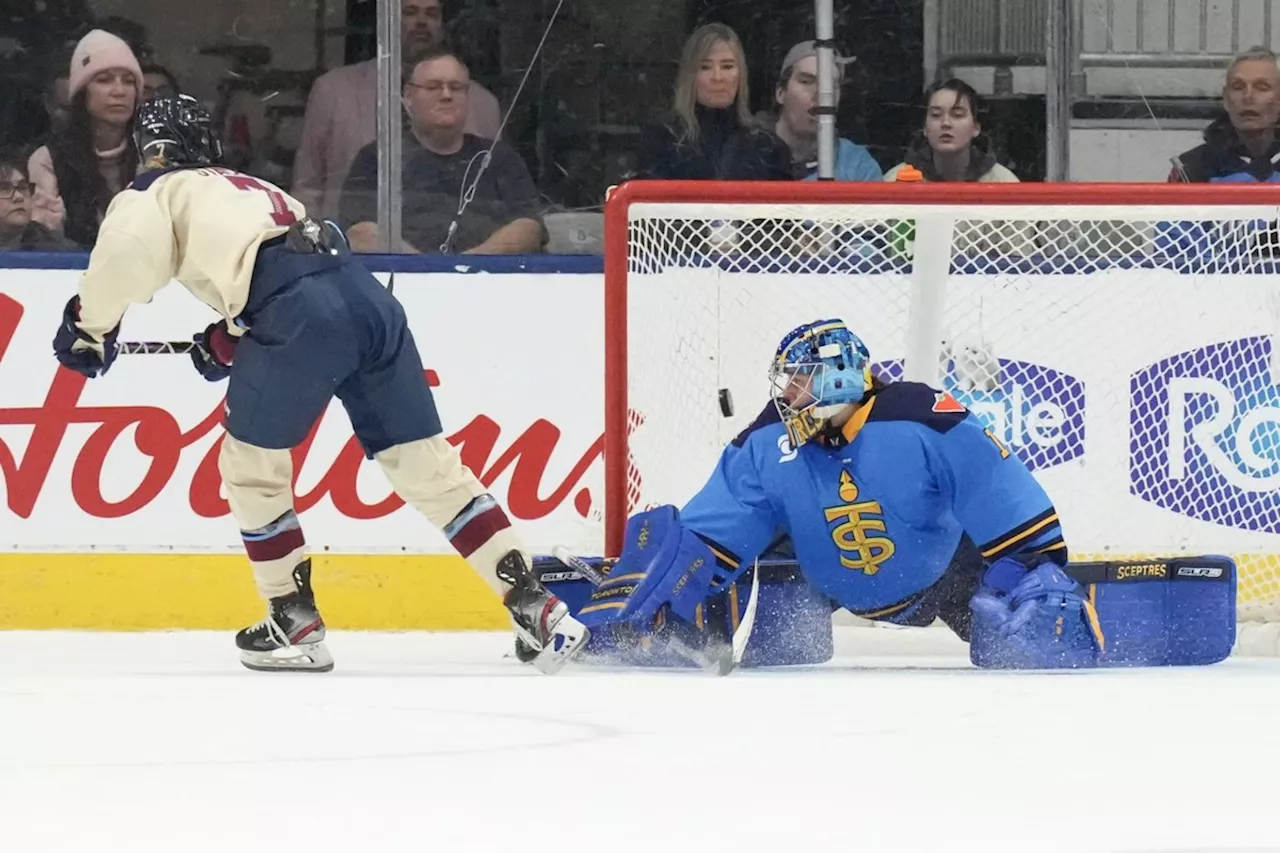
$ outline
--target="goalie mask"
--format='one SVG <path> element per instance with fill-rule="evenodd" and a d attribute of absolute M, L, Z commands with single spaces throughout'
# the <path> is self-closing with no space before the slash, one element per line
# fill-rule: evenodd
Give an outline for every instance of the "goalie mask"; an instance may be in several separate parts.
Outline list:
<path fill-rule="evenodd" d="M 221 160 L 222 146 L 214 130 L 210 114 L 199 101 L 189 95 L 174 95 L 154 98 L 140 105 L 134 120 L 134 138 L 143 168 L 148 169 L 182 166 L 216 165 Z"/>
<path fill-rule="evenodd" d="M 863 401 L 872 386 L 869 351 L 863 342 L 840 320 L 830 319 L 807 324 L 790 331 L 779 344 L 770 370 L 771 396 L 779 412 L 793 447 L 799 447 L 826 429 L 830 418 L 846 406 Z"/>

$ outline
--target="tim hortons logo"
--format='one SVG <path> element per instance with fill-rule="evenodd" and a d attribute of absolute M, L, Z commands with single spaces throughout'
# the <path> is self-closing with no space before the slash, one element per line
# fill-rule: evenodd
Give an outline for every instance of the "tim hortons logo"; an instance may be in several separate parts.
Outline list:
<path fill-rule="evenodd" d="M 221 429 L 222 402 L 200 422 L 184 432 L 170 412 L 154 406 L 83 406 L 78 403 L 87 380 L 72 371 L 58 369 L 42 404 L 37 407 L 0 407 L 0 425 L 31 426 L 30 440 L 20 458 L 0 439 L 0 472 L 7 495 L 8 511 L 19 518 L 29 518 L 50 477 L 51 468 L 71 424 L 96 425 L 79 450 L 71 471 L 71 493 L 78 507 L 88 515 L 103 518 L 123 517 L 146 507 L 165 489 L 178 467 L 181 454 L 204 437 Z M 507 506 L 512 516 L 522 519 L 540 519 L 561 505 L 575 489 L 588 469 L 603 455 L 603 435 L 584 451 L 561 482 L 548 492 L 543 481 L 562 434 L 555 424 L 540 418 L 501 449 L 502 425 L 480 413 L 447 440 L 459 448 L 463 461 L 487 487 L 509 470 Z M 359 497 L 355 483 L 364 455 L 355 437 L 350 438 L 313 489 L 296 497 L 296 508 L 303 512 L 328 495 L 340 513 L 354 519 L 373 519 L 391 514 L 404 503 L 395 493 L 375 504 L 365 504 Z M 133 426 L 133 443 L 144 458 L 145 474 L 130 494 L 116 501 L 103 497 L 102 475 L 105 458 Z M 187 491 L 191 511 L 204 518 L 228 515 L 228 504 L 219 494 L 218 452 L 222 441 L 217 439 L 200 460 Z M 4 359 L 24 312 L 17 301 L 0 293 L 0 363 Z M 295 482 L 315 438 L 317 423 L 306 440 L 293 451 Z M 593 498 L 585 487 L 573 494 L 573 507 L 586 518 Z M 441 383 L 434 370 L 425 372 L 433 387 Z"/>

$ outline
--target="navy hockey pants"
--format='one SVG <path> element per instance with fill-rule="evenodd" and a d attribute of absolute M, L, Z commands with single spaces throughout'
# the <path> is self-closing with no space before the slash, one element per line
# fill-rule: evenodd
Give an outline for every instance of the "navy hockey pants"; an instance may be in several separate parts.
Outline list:
<path fill-rule="evenodd" d="M 239 318 L 249 329 L 237 347 L 226 400 L 225 425 L 228 432 L 243 442 L 269 449 L 289 449 L 301 443 L 334 396 L 342 402 L 364 451 L 369 457 L 392 446 L 437 435 L 443 428 L 402 306 L 353 255 L 304 254 L 290 250 L 278 238 L 260 249 L 254 268 L 248 304 Z"/>

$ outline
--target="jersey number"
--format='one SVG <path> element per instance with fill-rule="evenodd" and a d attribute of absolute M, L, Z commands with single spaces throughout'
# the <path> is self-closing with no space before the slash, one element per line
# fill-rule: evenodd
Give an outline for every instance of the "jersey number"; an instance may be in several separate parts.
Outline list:
<path fill-rule="evenodd" d="M 282 193 L 252 177 L 238 174 L 224 176 L 235 186 L 242 191 L 258 191 L 266 193 L 272 203 L 272 219 L 278 226 L 290 226 L 297 221 L 295 214 L 289 208 Z"/>
<path fill-rule="evenodd" d="M 1010 455 L 1010 451 L 995 434 L 990 428 L 984 430 L 987 437 L 991 440 L 998 450 L 1002 459 L 1007 459 Z"/>

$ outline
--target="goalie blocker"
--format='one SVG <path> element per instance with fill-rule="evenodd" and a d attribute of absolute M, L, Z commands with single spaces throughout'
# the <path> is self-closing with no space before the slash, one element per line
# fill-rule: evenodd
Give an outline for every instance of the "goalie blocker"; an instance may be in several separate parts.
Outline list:
<path fill-rule="evenodd" d="M 1068 565 L 1064 571 L 1081 585 L 1096 610 L 1106 643 L 1091 665 L 1101 667 L 1204 665 L 1219 662 L 1230 654 L 1236 635 L 1236 571 L 1234 562 L 1224 555 L 1125 561 L 1085 562 Z M 833 657 L 832 603 L 809 585 L 793 559 L 762 559 L 724 592 L 706 599 L 690 623 L 664 615 L 653 635 L 639 636 L 618 631 L 595 634 L 583 659 L 623 666 L 691 666 L 687 660 L 670 649 L 664 638 L 677 635 L 687 644 L 697 646 L 728 642 L 745 611 L 752 570 L 761 572 L 756 624 L 741 665 L 749 667 L 823 663 Z M 536 558 L 534 570 L 547 588 L 565 602 L 575 616 L 590 601 L 593 586 L 582 576 L 551 556 Z M 1003 655 L 999 637 L 987 636 L 976 626 L 969 649 L 972 662 L 982 668 L 1009 668 L 1021 665 Z M 607 575 L 612 561 L 591 558 L 589 562 Z"/>

